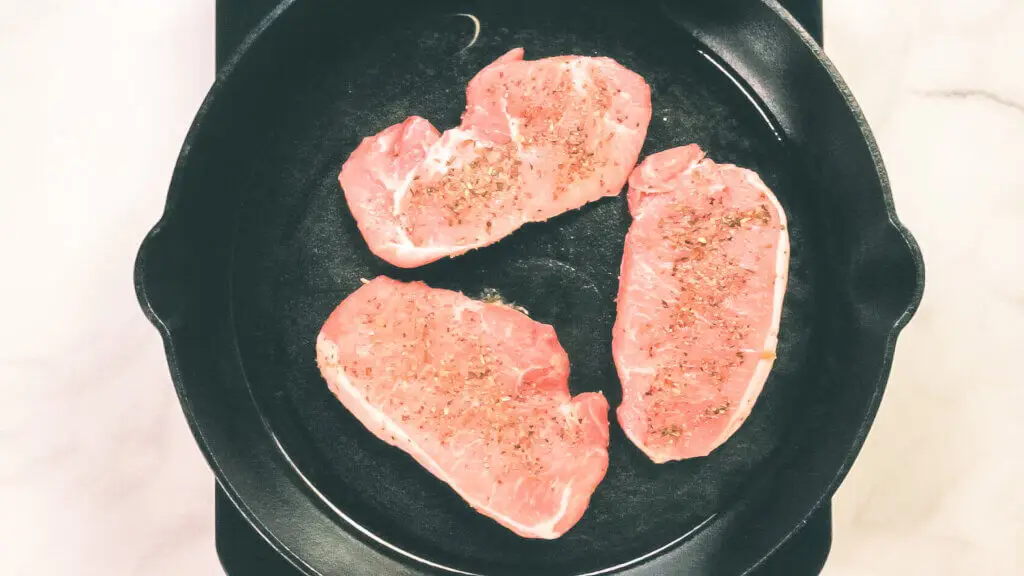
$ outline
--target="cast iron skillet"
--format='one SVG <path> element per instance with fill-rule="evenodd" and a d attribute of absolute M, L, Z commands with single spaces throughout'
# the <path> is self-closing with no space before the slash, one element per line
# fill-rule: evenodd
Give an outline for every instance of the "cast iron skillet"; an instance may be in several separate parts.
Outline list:
<path fill-rule="evenodd" d="M 298 0 L 281 4 L 248 38 L 219 75 L 185 141 L 171 184 L 165 214 L 144 241 L 137 260 L 136 287 L 142 306 L 164 337 L 172 376 L 193 431 L 225 491 L 257 530 L 289 560 L 307 574 L 741 574 L 751 569 L 791 535 L 838 485 L 859 449 L 880 401 L 898 332 L 914 312 L 923 290 L 922 256 L 896 218 L 877 147 L 849 92 L 820 50 L 774 0 L 628 2 L 518 1 L 357 2 Z M 545 223 L 531 225 L 492 247 L 415 270 L 396 270 L 371 255 L 358 233 L 335 178 L 341 163 L 362 138 L 417 113 L 443 129 L 459 123 L 466 83 L 480 68 L 514 46 L 524 46 L 529 59 L 569 53 L 611 56 L 644 76 L 653 88 L 654 115 L 642 155 L 696 141 L 716 160 L 754 168 L 776 192 L 790 219 L 792 258 L 777 364 L 753 413 L 737 434 L 709 457 L 658 466 L 646 459 L 613 423 L 609 471 L 581 522 L 555 542 L 522 539 L 468 508 L 452 491 L 402 453 L 375 439 L 331 396 L 314 363 L 314 335 L 332 309 L 364 279 L 383 274 L 477 294 L 492 288 L 555 327 L 572 360 L 572 391 L 602 390 L 616 406 L 621 393 L 609 352 L 618 267 L 629 218 L 622 197 L 605 199 Z M 459 13 L 475 15 L 483 25 L 472 47 L 473 23 Z"/>

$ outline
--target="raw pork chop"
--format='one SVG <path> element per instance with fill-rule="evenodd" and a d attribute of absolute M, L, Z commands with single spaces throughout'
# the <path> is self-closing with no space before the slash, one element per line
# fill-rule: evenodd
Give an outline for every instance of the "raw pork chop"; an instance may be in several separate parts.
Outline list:
<path fill-rule="evenodd" d="M 774 363 L 779 322 L 788 273 L 789 245 L 784 210 L 756 173 L 739 167 L 714 163 L 694 144 L 657 153 L 645 159 L 630 176 L 627 198 L 633 221 L 628 233 L 621 268 L 617 316 L 613 334 L 613 355 L 623 387 L 623 400 L 616 414 L 627 436 L 656 463 L 707 455 L 735 432 L 748 415 Z"/>
<path fill-rule="evenodd" d="M 425 119 L 415 116 L 363 140 L 343 165 L 339 177 L 348 205 L 372 253 L 397 266 L 410 268 L 492 244 L 530 221 L 542 221 L 597 199 L 619 194 L 638 158 L 651 115 L 650 89 L 643 78 L 609 58 L 568 56 L 523 62 L 523 49 L 517 47 L 483 69 L 468 83 L 467 104 L 460 127 L 440 133 Z"/>
<path fill-rule="evenodd" d="M 324 379 L 343 405 L 379 438 L 405 451 L 464 498 L 475 509 L 524 537 L 552 539 L 559 537 L 580 519 L 608 466 L 608 402 L 599 392 L 571 396 L 568 387 L 569 361 L 553 329 L 504 304 L 478 302 L 456 292 L 377 277 L 346 298 L 328 318 L 317 339 L 317 361 Z"/>

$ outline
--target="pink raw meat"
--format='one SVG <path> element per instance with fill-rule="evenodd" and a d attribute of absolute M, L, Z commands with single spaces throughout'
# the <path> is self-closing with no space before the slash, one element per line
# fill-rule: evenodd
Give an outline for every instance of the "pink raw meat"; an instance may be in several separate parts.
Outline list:
<path fill-rule="evenodd" d="M 609 58 L 569 56 L 523 61 L 523 48 L 515 48 L 479 72 L 467 86 L 467 105 L 460 126 L 440 134 L 426 119 L 415 116 L 363 140 L 343 165 L 338 178 L 350 209 L 372 253 L 396 266 L 411 268 L 495 243 L 528 222 L 543 221 L 602 197 L 618 195 L 637 160 L 651 116 L 650 90 L 643 78 Z"/>
<path fill-rule="evenodd" d="M 569 361 L 553 329 L 504 304 L 479 302 L 452 291 L 431 288 L 420 282 L 403 283 L 381 276 L 365 284 L 341 303 L 325 322 L 316 343 L 318 365 L 330 388 L 346 408 L 380 439 L 401 449 L 462 496 L 472 507 L 523 537 L 551 539 L 561 536 L 581 518 L 592 494 L 607 470 L 609 433 L 608 402 L 599 392 L 571 396 L 568 387 Z"/>
<path fill-rule="evenodd" d="M 623 400 L 616 413 L 627 436 L 656 463 L 707 455 L 731 436 L 748 416 L 772 368 L 788 272 L 789 244 L 785 213 L 775 197 L 754 171 L 710 161 L 696 144 L 664 151 L 648 157 L 629 177 L 628 205 L 633 218 L 627 237 L 621 268 L 617 315 L 613 333 L 613 355 L 623 388 Z"/>

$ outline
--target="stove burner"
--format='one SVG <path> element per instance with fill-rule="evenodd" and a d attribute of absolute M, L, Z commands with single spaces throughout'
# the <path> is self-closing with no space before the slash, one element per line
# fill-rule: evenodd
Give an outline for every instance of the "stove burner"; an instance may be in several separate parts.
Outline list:
<path fill-rule="evenodd" d="M 216 547 L 222 566 L 228 576 L 298 576 L 302 574 L 272 548 L 243 518 L 218 485 L 215 502 Z M 820 573 L 831 547 L 831 506 L 827 503 L 809 519 L 806 525 L 757 569 L 745 576 L 812 576 Z M 278 4 L 280 0 L 216 0 L 216 55 L 218 68 L 223 64 L 252 28 Z M 820 44 L 822 40 L 822 0 L 780 0 L 782 4 L 796 17 Z"/>

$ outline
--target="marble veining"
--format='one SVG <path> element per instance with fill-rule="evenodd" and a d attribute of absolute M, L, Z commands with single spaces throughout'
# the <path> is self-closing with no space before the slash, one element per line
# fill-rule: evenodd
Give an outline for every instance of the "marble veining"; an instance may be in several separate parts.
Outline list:
<path fill-rule="evenodd" d="M 1019 112 L 1024 113 L 1024 104 L 1014 100 L 987 90 L 966 89 L 952 90 L 931 90 L 919 91 L 918 94 L 926 97 L 964 99 L 978 98 L 1011 108 Z"/>

